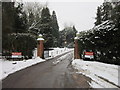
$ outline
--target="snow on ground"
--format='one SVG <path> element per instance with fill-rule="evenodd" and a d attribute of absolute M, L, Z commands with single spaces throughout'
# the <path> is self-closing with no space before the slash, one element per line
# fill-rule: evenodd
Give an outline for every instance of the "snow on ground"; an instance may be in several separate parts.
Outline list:
<path fill-rule="evenodd" d="M 57 64 L 66 58 L 72 55 L 74 53 L 68 53 L 60 57 L 53 62 L 53 65 L 56 65 Z"/>
<path fill-rule="evenodd" d="M 2 63 L 2 69 L 0 71 L 1 72 L 3 73 L 1 75 L 0 73 L 1 77 L 0 75 L 0 80 L 5 78 L 6 77 L 10 74 L 20 70 L 28 67 L 41 62 L 46 61 L 38 57 L 34 59 L 25 60 L 21 61 L 14 61 L 2 60 L 1 58 L 0 63 L 1 65 Z"/>
<path fill-rule="evenodd" d="M 99 62 L 93 61 L 85 61 L 78 59 L 74 60 L 73 60 L 72 64 L 74 68 L 78 70 L 78 72 L 76 73 L 82 74 L 86 76 L 91 78 L 92 80 L 92 81 L 88 83 L 92 86 L 90 87 L 97 88 L 116 88 L 120 87 L 120 85 L 118 85 L 118 79 L 120 76 L 118 76 L 118 72 L 120 72 L 118 68 L 120 68 L 120 66 L 116 65 L 107 64 Z"/>
<path fill-rule="evenodd" d="M 64 47 L 66 48 L 50 48 L 54 50 L 49 50 L 49 57 L 45 59 L 47 59 L 53 58 L 59 55 L 63 54 L 67 52 L 75 50 L 72 48 L 68 48 Z M 37 49 L 34 50 L 34 54 L 33 58 L 37 57 Z"/>
<path fill-rule="evenodd" d="M 49 55 L 51 59 L 52 58 L 65 53 L 73 50 L 71 47 L 71 49 L 67 48 L 53 48 L 54 50 L 49 51 Z"/>
<path fill-rule="evenodd" d="M 11 61 L 0 59 L 0 80 L 3 79 L 8 76 L 8 75 L 20 70 L 28 67 L 36 64 L 47 60 L 43 59 L 42 59 L 36 56 L 37 54 L 35 53 L 37 53 L 35 50 L 33 59 L 26 60 L 20 61 Z M 49 52 L 50 55 L 48 56 L 52 56 L 49 58 L 52 58 L 67 52 L 72 50 L 74 49 L 62 48 L 53 48 L 55 49 Z M 57 63 L 59 62 L 58 60 Z M 48 57 L 47 59 L 49 59 Z"/>

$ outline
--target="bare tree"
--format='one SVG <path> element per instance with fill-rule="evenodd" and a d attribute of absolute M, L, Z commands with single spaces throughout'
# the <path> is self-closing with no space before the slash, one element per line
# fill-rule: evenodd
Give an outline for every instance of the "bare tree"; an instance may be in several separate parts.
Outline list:
<path fill-rule="evenodd" d="M 43 9 L 43 5 L 38 2 L 25 2 L 24 5 L 24 9 L 27 15 L 28 25 L 28 30 L 30 30 L 34 28 L 38 28 L 36 27 L 39 22 L 40 22 L 42 7 Z"/>

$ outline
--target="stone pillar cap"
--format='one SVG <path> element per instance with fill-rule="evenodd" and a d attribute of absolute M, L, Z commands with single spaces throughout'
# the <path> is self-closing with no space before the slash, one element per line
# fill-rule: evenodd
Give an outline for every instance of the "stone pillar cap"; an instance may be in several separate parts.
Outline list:
<path fill-rule="evenodd" d="M 76 40 L 80 38 L 76 37 L 74 39 Z"/>
<path fill-rule="evenodd" d="M 39 34 L 39 37 L 42 37 L 42 34 Z"/>
<path fill-rule="evenodd" d="M 42 34 L 39 34 L 38 39 L 37 38 L 38 42 L 40 40 L 45 40 L 42 38 Z"/>
<path fill-rule="evenodd" d="M 77 32 L 77 36 L 79 33 L 80 32 Z"/>
<path fill-rule="evenodd" d="M 42 38 L 38 38 L 37 40 L 39 41 L 40 40 L 45 40 Z"/>
<path fill-rule="evenodd" d="M 77 32 L 76 34 L 77 38 L 79 36 L 79 32 Z"/>

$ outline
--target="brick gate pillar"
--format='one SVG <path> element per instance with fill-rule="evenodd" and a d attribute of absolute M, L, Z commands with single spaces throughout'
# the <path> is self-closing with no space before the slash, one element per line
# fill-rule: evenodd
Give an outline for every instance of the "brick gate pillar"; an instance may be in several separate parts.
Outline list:
<path fill-rule="evenodd" d="M 37 42 L 38 40 L 37 47 L 37 56 L 41 58 L 44 58 L 44 38 L 43 40 L 41 33 L 38 37 Z"/>
<path fill-rule="evenodd" d="M 75 42 L 74 53 L 74 59 L 80 59 L 79 50 L 78 41 L 78 37 L 75 37 L 75 40 L 74 38 Z"/>

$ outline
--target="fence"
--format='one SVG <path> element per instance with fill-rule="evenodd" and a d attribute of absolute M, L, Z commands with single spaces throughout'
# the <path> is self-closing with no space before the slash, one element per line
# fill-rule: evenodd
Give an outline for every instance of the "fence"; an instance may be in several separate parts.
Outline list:
<path fill-rule="evenodd" d="M 44 57 L 45 59 L 49 57 L 54 57 L 62 54 L 70 50 L 71 50 L 73 49 L 63 48 L 52 48 L 50 49 L 44 49 Z M 36 58 L 37 56 L 37 49 L 35 49 L 33 53 L 35 54 L 33 54 L 34 56 L 32 57 Z"/>
<path fill-rule="evenodd" d="M 44 49 L 44 58 L 46 58 L 50 57 L 50 51 L 55 50 L 53 49 Z"/>

